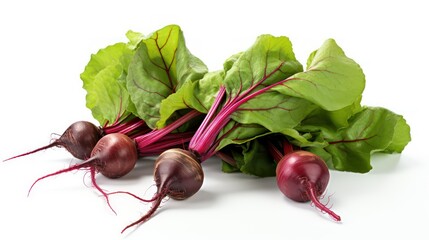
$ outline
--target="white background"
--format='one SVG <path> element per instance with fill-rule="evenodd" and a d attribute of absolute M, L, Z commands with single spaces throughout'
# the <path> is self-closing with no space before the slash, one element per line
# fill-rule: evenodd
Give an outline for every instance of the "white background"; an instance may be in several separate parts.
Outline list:
<path fill-rule="evenodd" d="M 232 54 L 247 49 L 258 35 L 266 33 L 289 36 L 299 60 L 304 64 L 309 53 L 320 46 L 326 38 L 334 38 L 347 54 L 361 65 L 366 75 L 367 83 L 363 98 L 364 105 L 385 107 L 405 116 L 412 129 L 412 141 L 401 155 L 377 155 L 372 158 L 373 170 L 366 175 L 332 171 L 327 195 L 332 195 L 330 202 L 343 221 L 337 224 L 308 204 L 295 203 L 285 198 L 277 188 L 274 178 L 261 179 L 239 174 L 224 174 L 219 169 L 219 160 L 211 159 L 204 163 L 206 178 L 201 191 L 186 201 L 168 200 L 154 218 L 134 230 L 121 235 L 120 230 L 151 207 L 124 196 L 112 196 L 111 201 L 119 215 L 114 215 L 108 208 L 105 202 L 89 184 L 88 176 L 81 171 L 65 174 L 40 182 L 28 198 L 27 191 L 33 180 L 43 175 L 68 166 L 76 161 L 64 149 L 56 148 L 13 161 L 0 163 L 0 239 L 168 239 L 217 239 L 221 238 L 308 239 L 383 239 L 396 238 L 428 239 L 429 160 L 427 151 L 427 105 L 429 101 L 426 87 L 428 58 L 427 15 L 428 10 L 423 1 L 299 1 L 166 1 L 29 1 L 16 0 L 0 2 L 0 160 L 48 143 L 51 133 L 62 133 L 68 125 L 77 120 L 87 120 L 95 122 L 85 104 L 85 95 L 79 75 L 89 60 L 90 54 L 110 44 L 126 40 L 125 33 L 130 29 L 147 34 L 168 24 L 177 23 L 183 28 L 189 50 L 204 61 L 212 71 L 220 69 L 224 60 Z M 109 190 L 126 190 L 142 195 L 149 189 L 145 196 L 154 191 L 152 176 L 152 161 L 148 160 L 140 163 L 132 173 L 120 180 L 110 180 L 98 175 L 97 180 L 102 187 Z"/>

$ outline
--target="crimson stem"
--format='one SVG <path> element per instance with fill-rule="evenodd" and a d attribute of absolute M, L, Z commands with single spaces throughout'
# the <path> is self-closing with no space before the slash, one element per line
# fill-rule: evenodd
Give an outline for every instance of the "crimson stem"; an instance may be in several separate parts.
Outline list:
<path fill-rule="evenodd" d="M 155 129 L 148 133 L 135 137 L 134 139 L 139 150 L 145 149 L 149 146 L 152 145 L 157 142 L 164 137 L 184 124 L 198 116 L 202 114 L 201 113 L 195 110 L 191 110 L 191 111 L 181 117 L 177 120 L 172 123 L 161 129 Z M 184 135 L 186 137 L 190 137 L 185 135 Z"/>
<path fill-rule="evenodd" d="M 262 94 L 275 87 L 293 79 L 294 78 L 287 78 L 254 91 L 257 87 L 261 86 L 268 78 L 278 71 L 283 66 L 284 62 L 282 62 L 272 71 L 267 74 L 255 84 L 241 93 L 239 93 L 234 97 L 227 100 L 220 110 L 218 110 L 226 93 L 226 88 L 222 85 L 219 90 L 215 100 L 208 113 L 189 144 L 189 150 L 194 153 L 199 157 L 201 162 L 213 156 L 217 151 L 216 149 L 220 141 L 216 141 L 217 136 L 229 121 L 233 113 L 238 110 L 241 105 L 257 96 Z"/>
<path fill-rule="evenodd" d="M 138 131 L 139 135 L 143 132 L 148 132 L 150 129 L 142 119 L 135 117 L 134 117 L 130 120 L 125 120 L 122 122 L 118 122 L 109 126 L 103 126 L 102 129 L 105 134 L 116 133 L 122 133 L 132 137 L 132 133 Z"/>

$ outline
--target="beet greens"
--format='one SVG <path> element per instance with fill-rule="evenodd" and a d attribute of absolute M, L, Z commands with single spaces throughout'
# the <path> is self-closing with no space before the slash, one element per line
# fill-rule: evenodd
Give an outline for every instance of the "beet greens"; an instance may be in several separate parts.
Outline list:
<path fill-rule="evenodd" d="M 217 96 L 218 101 L 213 105 L 206 119 L 211 121 L 201 125 L 190 143 L 189 150 L 199 156 L 203 161 L 214 154 L 222 145 L 218 135 L 231 119 L 244 124 L 259 124 L 271 131 L 286 133 L 298 125 L 310 113 L 315 109 L 321 108 L 333 111 L 340 109 L 354 103 L 361 95 L 364 84 L 363 74 L 358 65 L 345 56 L 333 40 L 329 40 L 314 54 L 307 71 L 302 72 L 301 66 L 296 60 L 289 40 L 284 37 L 275 38 L 267 35 L 262 35 L 250 49 L 242 54 L 227 73 Z M 335 84 L 336 88 L 331 88 L 331 84 Z"/>
<path fill-rule="evenodd" d="M 268 132 L 279 132 L 299 139 L 303 139 L 295 128 L 311 113 L 319 109 L 324 109 L 331 112 L 340 111 L 344 108 L 355 105 L 359 101 L 364 85 L 364 76 L 359 66 L 352 60 L 346 57 L 334 40 L 328 40 L 316 51 L 311 54 L 308 63 L 307 70 L 303 72 L 301 64 L 296 60 L 289 39 L 285 37 L 275 37 L 268 35 L 262 35 L 257 40 L 255 44 L 245 52 L 235 55 L 226 61 L 224 72 L 218 74 L 220 79 L 213 80 L 219 87 L 218 92 L 210 103 L 200 97 L 198 91 L 207 92 L 205 87 L 210 84 L 203 85 L 202 81 L 181 89 L 177 94 L 173 94 L 164 102 L 169 103 L 169 99 L 182 99 L 182 105 L 176 104 L 173 108 L 163 104 L 162 114 L 166 118 L 177 109 L 189 107 L 196 108 L 202 105 L 209 106 L 206 117 L 190 143 L 189 150 L 193 152 L 203 161 L 208 158 L 227 145 L 233 143 L 242 143 Z M 267 130 L 257 132 L 253 135 L 246 133 L 249 125 L 258 125 Z M 189 96 L 191 90 L 197 90 L 196 94 Z M 335 88 L 329 87 L 335 84 Z"/>
<path fill-rule="evenodd" d="M 182 30 L 176 25 L 169 25 L 150 34 L 139 42 L 136 52 L 129 65 L 127 78 L 125 83 L 131 99 L 136 107 L 136 115 L 145 121 L 151 129 L 160 128 L 164 126 L 157 126 L 156 123 L 160 118 L 161 102 L 180 89 L 189 82 L 199 81 L 207 72 L 207 67 L 202 61 L 190 53 L 186 46 Z M 184 113 L 177 112 L 167 118 L 170 120 L 178 118 Z"/>
<path fill-rule="evenodd" d="M 330 168 L 344 171 L 365 172 L 370 170 L 370 155 L 374 152 L 401 152 L 410 140 L 409 127 L 403 117 L 383 108 L 361 106 L 360 102 L 365 84 L 365 77 L 359 65 L 347 56 L 334 40 L 329 39 L 317 50 L 311 53 L 307 61 L 307 69 L 303 72 L 301 65 L 296 60 L 289 40 L 285 37 L 275 37 L 268 35 L 261 35 L 253 46 L 244 52 L 234 55 L 225 62 L 223 73 L 213 73 L 210 81 L 200 81 L 183 87 L 164 101 L 161 110 L 161 119 L 168 119 L 171 113 L 183 108 L 207 109 L 207 115 L 189 145 L 189 149 L 203 161 L 227 146 L 233 144 L 242 144 L 259 137 L 272 133 L 280 133 L 288 137 L 294 145 L 304 147 L 309 151 L 322 156 Z M 201 96 L 200 92 L 214 95 L 209 102 L 206 97 Z M 218 90 L 215 94 L 213 89 Z"/>

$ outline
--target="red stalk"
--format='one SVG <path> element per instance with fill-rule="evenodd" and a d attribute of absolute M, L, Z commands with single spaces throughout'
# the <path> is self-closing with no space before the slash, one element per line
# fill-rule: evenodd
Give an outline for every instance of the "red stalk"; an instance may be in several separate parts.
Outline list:
<path fill-rule="evenodd" d="M 135 139 L 137 146 L 138 150 L 144 149 L 150 145 L 154 144 L 154 143 L 159 141 L 162 138 L 187 122 L 200 115 L 201 113 L 195 110 L 192 110 L 177 120 L 172 123 L 161 129 L 155 129 L 148 133 L 137 137 Z"/>
<path fill-rule="evenodd" d="M 283 158 L 283 154 L 280 152 L 278 148 L 274 146 L 274 144 L 270 141 L 268 141 L 267 146 L 268 150 L 276 163 L 279 163 L 282 158 Z"/>
<path fill-rule="evenodd" d="M 139 148 L 139 155 L 142 156 L 151 156 L 158 155 L 167 150 L 171 148 L 183 148 L 187 145 L 194 134 L 193 132 L 184 132 L 182 133 L 171 133 L 167 135 L 166 134 L 163 138 L 156 142 L 146 146 L 145 148 Z"/>
<path fill-rule="evenodd" d="M 138 130 L 140 128 L 144 128 L 140 130 L 149 130 L 149 128 L 144 121 L 136 117 L 132 119 L 132 120 L 120 122 L 114 124 L 110 126 L 105 126 L 101 129 L 103 130 L 105 134 L 116 133 L 123 133 L 128 135 L 134 131 Z"/>
<path fill-rule="evenodd" d="M 273 88 L 274 87 L 293 79 L 294 78 L 287 78 L 267 86 L 255 91 L 254 90 L 275 73 L 283 66 L 284 61 L 271 72 L 267 74 L 255 84 L 242 93 L 238 93 L 235 97 L 227 100 L 214 118 L 213 115 L 219 108 L 226 91 L 225 86 L 221 86 L 215 101 L 211 107 L 207 116 L 204 120 L 204 125 L 201 125 L 192 139 L 189 144 L 189 150 L 199 156 L 201 163 L 216 153 L 216 149 L 220 141 L 215 141 L 223 127 L 229 122 L 231 116 L 241 105 L 255 97 Z"/>

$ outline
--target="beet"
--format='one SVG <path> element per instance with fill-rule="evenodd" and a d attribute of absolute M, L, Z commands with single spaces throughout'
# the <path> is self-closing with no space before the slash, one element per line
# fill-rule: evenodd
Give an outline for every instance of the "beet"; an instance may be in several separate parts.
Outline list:
<path fill-rule="evenodd" d="M 125 175 L 131 171 L 134 167 L 138 158 L 138 154 L 137 149 L 135 143 L 132 139 L 125 135 L 120 133 L 113 133 L 103 137 L 96 145 L 93 149 L 91 153 L 91 158 L 87 161 L 93 159 L 95 169 L 103 175 L 107 177 L 112 179 L 119 178 Z"/>
<path fill-rule="evenodd" d="M 325 191 L 329 182 L 330 176 L 328 168 L 325 162 L 318 156 L 310 152 L 300 150 L 285 154 L 278 164 L 276 170 L 276 175 L 278 187 L 285 196 L 297 202 L 306 202 L 310 201 L 320 210 L 329 214 L 335 221 L 341 221 L 341 218 L 326 206 L 319 201 L 320 197 Z"/>
<path fill-rule="evenodd" d="M 81 169 L 89 169 L 91 176 L 91 180 L 95 188 L 105 197 L 110 208 L 114 211 L 109 202 L 108 195 L 100 188 L 96 182 L 95 177 L 96 172 L 99 172 L 109 178 L 118 178 L 123 176 L 130 172 L 134 167 L 138 158 L 137 148 L 134 141 L 124 134 L 118 133 L 114 133 L 103 136 L 97 143 L 91 153 L 90 158 L 78 164 L 73 165 L 68 168 L 57 171 L 39 178 L 34 182 L 28 192 L 29 194 L 36 183 L 43 179 L 63 173 Z"/>
<path fill-rule="evenodd" d="M 131 227 L 146 221 L 153 215 L 160 205 L 163 199 L 167 196 L 176 200 L 183 200 L 190 197 L 199 191 L 203 183 L 204 175 L 201 165 L 194 154 L 186 150 L 174 148 L 163 152 L 155 161 L 154 174 L 154 178 L 157 187 L 157 191 L 154 197 L 150 200 L 143 200 L 153 202 L 151 209 L 143 216 L 141 218 L 125 227 L 122 231 L 123 232 Z"/>
<path fill-rule="evenodd" d="M 97 143 L 103 135 L 103 131 L 101 129 L 90 122 L 86 121 L 77 121 L 69 126 L 59 138 L 54 140 L 50 144 L 22 154 L 14 156 L 4 160 L 5 161 L 35 153 L 39 151 L 54 147 L 63 147 L 75 157 L 82 160 L 89 158 L 92 150 Z"/>
<path fill-rule="evenodd" d="M 163 152 L 157 159 L 155 163 L 154 176 L 157 187 L 162 193 L 163 189 L 168 189 L 167 195 L 172 198 L 178 200 L 182 200 L 190 197 L 196 193 L 202 186 L 204 175 L 200 162 L 196 160 L 195 155 L 186 150 L 175 148 Z"/>

